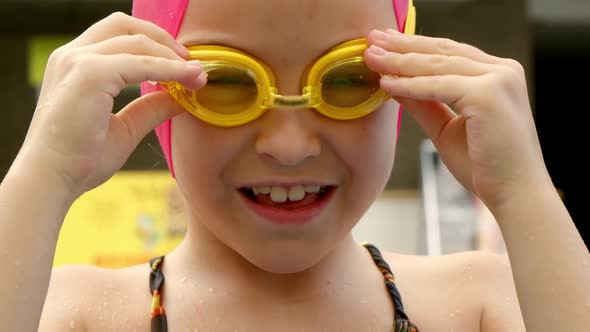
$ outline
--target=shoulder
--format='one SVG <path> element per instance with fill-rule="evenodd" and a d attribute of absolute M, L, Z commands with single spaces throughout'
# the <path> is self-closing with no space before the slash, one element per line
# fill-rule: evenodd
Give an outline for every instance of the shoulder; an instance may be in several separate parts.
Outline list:
<path fill-rule="evenodd" d="M 76 265 L 59 267 L 53 270 L 40 324 L 39 331 L 84 331 L 90 326 L 97 326 L 97 320 L 111 321 L 117 313 L 133 316 L 132 309 L 128 304 L 145 302 L 149 309 L 149 294 L 148 283 L 149 271 L 148 264 L 121 269 L 108 269 L 91 266 Z"/>
<path fill-rule="evenodd" d="M 394 268 L 401 292 L 406 293 L 408 311 L 412 310 L 419 317 L 423 314 L 424 308 L 430 307 L 443 311 L 447 320 L 451 318 L 458 320 L 466 318 L 460 316 L 467 314 L 471 317 L 465 323 L 473 326 L 473 330 L 490 331 L 504 330 L 521 327 L 524 332 L 524 327 L 512 276 L 510 262 L 507 256 L 484 251 L 469 251 L 438 256 L 415 256 L 390 253 L 384 253 L 384 257 Z M 428 303 L 435 303 L 439 306 L 432 306 Z"/>
<path fill-rule="evenodd" d="M 411 280 L 412 284 L 423 283 L 442 290 L 475 293 L 482 293 L 494 283 L 503 282 L 511 278 L 511 271 L 509 261 L 506 257 L 498 254 L 482 251 L 469 251 L 437 256 L 423 256 L 405 255 L 393 253 L 384 253 L 384 257 L 392 267 L 395 275 L 400 284 L 407 283 Z"/>
<path fill-rule="evenodd" d="M 508 276 L 511 280 L 511 273 L 510 262 L 507 256 L 484 251 L 467 251 L 465 252 L 456 253 L 437 256 L 423 256 L 405 255 L 394 253 L 384 253 L 384 258 L 393 266 L 404 272 L 409 273 L 414 277 L 430 279 L 433 273 L 440 277 L 444 277 L 446 281 L 460 279 L 466 281 L 474 281 L 468 283 L 476 286 L 481 285 L 481 281 L 505 280 Z"/>

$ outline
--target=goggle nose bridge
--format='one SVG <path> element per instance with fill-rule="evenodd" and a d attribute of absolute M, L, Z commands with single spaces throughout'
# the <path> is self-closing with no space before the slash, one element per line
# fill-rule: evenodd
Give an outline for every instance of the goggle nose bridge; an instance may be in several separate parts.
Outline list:
<path fill-rule="evenodd" d="M 303 95 L 281 95 L 277 94 L 276 87 L 272 89 L 268 103 L 264 107 L 269 108 L 297 109 L 300 108 L 314 108 L 318 106 L 320 102 L 313 92 L 313 87 L 307 85 L 303 90 Z"/>

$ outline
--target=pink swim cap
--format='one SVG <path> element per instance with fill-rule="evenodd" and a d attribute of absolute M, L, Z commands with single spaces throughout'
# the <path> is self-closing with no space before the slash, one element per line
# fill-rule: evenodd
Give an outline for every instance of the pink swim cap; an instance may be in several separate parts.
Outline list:
<path fill-rule="evenodd" d="M 132 16 L 136 17 L 156 24 L 164 29 L 175 38 L 176 38 L 180 29 L 189 1 L 190 0 L 133 0 Z M 155 130 L 168 165 L 168 166 L 174 178 L 174 170 L 171 152 L 171 121 L 168 120 L 157 127 Z M 393 3 L 399 31 L 403 32 L 408 11 L 409 0 L 393 0 Z M 141 94 L 144 95 L 162 89 L 158 86 L 144 83 L 141 86 Z M 398 121 L 398 134 L 401 121 Z M 402 113 L 400 108 L 399 114 L 400 118 Z"/>

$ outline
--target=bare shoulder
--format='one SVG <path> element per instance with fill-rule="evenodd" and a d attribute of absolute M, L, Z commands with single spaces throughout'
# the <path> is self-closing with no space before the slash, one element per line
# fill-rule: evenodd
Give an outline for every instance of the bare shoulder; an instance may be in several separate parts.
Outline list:
<path fill-rule="evenodd" d="M 493 331 L 514 328 L 522 323 L 509 260 L 506 256 L 483 251 L 469 251 L 439 256 L 418 256 L 384 253 L 384 257 L 392 267 L 407 313 L 417 324 L 421 322 L 423 331 L 436 330 L 442 326 L 448 326 L 458 331 Z"/>
<path fill-rule="evenodd" d="M 509 271 L 510 269 L 510 262 L 507 256 L 485 251 L 467 251 L 437 256 L 420 256 L 386 252 L 383 254 L 385 258 L 390 264 L 399 268 L 410 269 L 417 271 L 444 273 L 457 277 L 457 274 L 475 277 L 474 273 L 488 273 L 496 271 L 499 269 Z"/>
<path fill-rule="evenodd" d="M 40 324 L 39 331 L 80 331 L 111 330 L 115 321 L 121 323 L 124 321 L 135 326 L 147 317 L 149 313 L 150 296 L 148 287 L 149 269 L 146 264 L 122 269 L 107 269 L 90 266 L 66 266 L 57 268 L 53 270 Z M 149 320 L 145 326 L 149 326 Z"/>

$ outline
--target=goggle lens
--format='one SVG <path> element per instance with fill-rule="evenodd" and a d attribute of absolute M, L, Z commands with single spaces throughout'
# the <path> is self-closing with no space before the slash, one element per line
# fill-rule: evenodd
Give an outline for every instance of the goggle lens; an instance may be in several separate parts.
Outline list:
<path fill-rule="evenodd" d="M 321 93 L 323 101 L 332 106 L 343 108 L 349 108 L 357 106 L 370 99 L 380 89 L 380 74 L 370 71 L 368 67 L 362 61 L 356 61 L 337 66 L 324 74 L 321 80 Z"/>
<path fill-rule="evenodd" d="M 252 107 L 257 100 L 258 96 L 258 88 L 255 77 L 248 69 L 236 67 L 220 67 L 207 69 L 208 81 L 205 87 L 198 91 L 197 98 L 199 104 L 212 111 L 223 114 L 236 114 Z"/>

